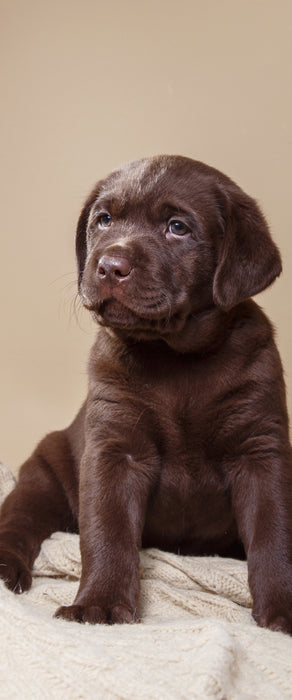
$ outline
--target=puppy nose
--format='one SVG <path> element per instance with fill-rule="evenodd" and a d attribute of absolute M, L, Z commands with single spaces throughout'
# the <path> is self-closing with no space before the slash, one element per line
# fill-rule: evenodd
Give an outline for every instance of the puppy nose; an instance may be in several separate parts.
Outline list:
<path fill-rule="evenodd" d="M 102 279 L 110 277 L 116 281 L 118 281 L 128 277 L 131 271 L 131 265 L 129 261 L 126 257 L 115 256 L 111 255 L 103 255 L 98 262 L 97 271 L 99 278 Z"/>

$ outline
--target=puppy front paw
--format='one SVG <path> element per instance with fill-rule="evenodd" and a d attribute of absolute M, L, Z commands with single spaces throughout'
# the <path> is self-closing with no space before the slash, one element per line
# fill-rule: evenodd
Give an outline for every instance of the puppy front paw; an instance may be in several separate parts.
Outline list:
<path fill-rule="evenodd" d="M 75 604 L 68 606 L 63 606 L 59 607 L 55 614 L 55 617 L 77 622 L 82 623 L 87 622 L 91 624 L 119 624 L 141 622 L 136 610 L 121 603 L 118 603 L 107 608 L 96 605 L 81 605 Z"/>
<path fill-rule="evenodd" d="M 287 614 L 287 616 L 283 615 L 280 615 L 276 617 L 272 620 L 267 625 L 270 630 L 283 632 L 283 633 L 291 635 L 292 633 L 292 621 L 291 616 Z"/>
<path fill-rule="evenodd" d="M 286 634 L 292 635 L 292 615 L 287 611 L 273 611 L 269 611 L 258 614 L 253 610 L 253 616 L 255 620 L 260 627 L 264 627 L 269 629 L 273 631 L 280 631 Z"/>
<path fill-rule="evenodd" d="M 31 572 L 19 555 L 4 548 L 0 547 L 0 577 L 8 588 L 16 594 L 20 594 L 30 588 L 32 583 L 32 577 Z"/>
<path fill-rule="evenodd" d="M 108 622 L 112 624 L 122 624 L 127 623 L 129 624 L 138 623 L 142 620 L 139 616 L 136 608 L 127 607 L 127 606 L 121 603 L 119 603 L 111 607 L 110 612 L 110 617 Z"/>

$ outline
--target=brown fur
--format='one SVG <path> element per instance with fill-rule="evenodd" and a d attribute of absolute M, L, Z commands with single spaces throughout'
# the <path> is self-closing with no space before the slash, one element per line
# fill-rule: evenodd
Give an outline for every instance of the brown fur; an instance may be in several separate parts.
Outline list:
<path fill-rule="evenodd" d="M 292 633 L 292 465 L 282 367 L 269 320 L 250 297 L 270 285 L 281 272 L 280 256 L 270 236 L 267 224 L 256 203 L 225 175 L 201 163 L 182 157 L 161 156 L 131 163 L 96 185 L 86 202 L 79 219 L 76 241 L 80 298 L 101 326 L 90 356 L 88 398 L 70 428 L 47 435 L 21 469 L 18 484 L 3 504 L 0 522 L 0 574 L 10 588 L 19 593 L 31 586 L 31 568 L 43 539 L 58 529 L 80 531 L 82 566 L 81 584 L 73 605 L 60 608 L 56 614 L 67 619 L 94 622 L 129 622 L 139 619 L 139 547 L 154 546 L 185 553 L 247 557 L 254 618 L 259 625 Z"/>

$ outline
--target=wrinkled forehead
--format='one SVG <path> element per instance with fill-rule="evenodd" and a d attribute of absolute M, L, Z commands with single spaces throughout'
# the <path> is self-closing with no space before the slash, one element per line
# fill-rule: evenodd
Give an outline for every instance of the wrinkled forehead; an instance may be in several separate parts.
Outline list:
<path fill-rule="evenodd" d="M 122 169 L 114 171 L 103 182 L 98 199 L 103 200 L 114 200 L 119 202 L 121 208 L 128 206 L 141 206 L 146 200 L 151 201 L 156 198 L 166 196 L 173 190 L 171 182 L 173 178 L 170 164 L 163 162 L 158 162 L 151 159 L 142 159 L 125 165 Z"/>
<path fill-rule="evenodd" d="M 197 208 L 203 203 L 209 190 L 209 196 L 212 178 L 209 169 L 202 171 L 201 167 L 207 167 L 186 158 L 171 156 L 159 156 L 161 157 L 147 158 L 132 162 L 126 165 L 121 169 L 113 172 L 102 182 L 96 203 L 109 208 L 112 204 L 121 210 L 153 208 L 166 204 L 170 204 L 179 209 L 185 207 Z"/>

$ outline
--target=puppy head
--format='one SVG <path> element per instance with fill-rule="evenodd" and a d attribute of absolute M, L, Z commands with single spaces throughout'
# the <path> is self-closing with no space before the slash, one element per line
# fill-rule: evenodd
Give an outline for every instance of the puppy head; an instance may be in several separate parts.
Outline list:
<path fill-rule="evenodd" d="M 268 286 L 281 272 L 280 256 L 272 240 L 265 220 L 256 203 L 227 177 L 218 171 L 197 161 L 178 156 L 160 156 L 133 162 L 114 172 L 96 185 L 86 201 L 77 226 L 76 247 L 79 277 L 79 291 L 84 305 L 91 310 L 101 324 L 125 330 L 134 335 L 159 336 L 180 331 L 188 318 L 214 306 L 227 310 Z"/>

